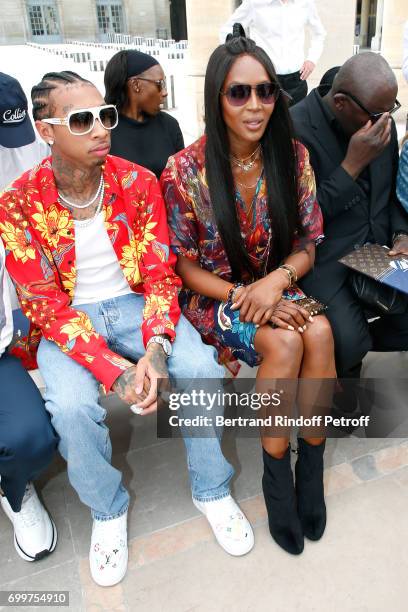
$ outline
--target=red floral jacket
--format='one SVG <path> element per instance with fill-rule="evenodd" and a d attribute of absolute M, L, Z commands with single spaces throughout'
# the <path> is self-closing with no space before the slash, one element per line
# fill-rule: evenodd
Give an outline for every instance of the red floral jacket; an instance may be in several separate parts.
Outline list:
<path fill-rule="evenodd" d="M 74 293 L 76 274 L 74 221 L 70 211 L 59 203 L 50 158 L 46 158 L 42 163 L 16 180 L 0 195 L 0 234 L 6 248 L 6 267 L 15 284 L 23 312 L 30 321 L 30 332 L 24 347 L 27 354 L 25 363 L 35 367 L 35 352 L 42 335 L 47 339 L 56 343 L 60 349 L 89 370 L 109 390 L 119 375 L 129 366 L 127 361 L 109 349 L 104 338 L 95 331 L 88 315 L 70 306 Z M 145 302 L 142 332 L 145 346 L 151 336 L 166 333 L 173 339 L 180 314 L 177 295 L 182 283 L 174 271 L 176 257 L 170 250 L 165 206 L 157 179 L 150 171 L 119 158 L 108 156 L 104 167 L 105 199 L 103 208 L 106 228 L 124 274 L 132 290 L 145 296 Z"/>

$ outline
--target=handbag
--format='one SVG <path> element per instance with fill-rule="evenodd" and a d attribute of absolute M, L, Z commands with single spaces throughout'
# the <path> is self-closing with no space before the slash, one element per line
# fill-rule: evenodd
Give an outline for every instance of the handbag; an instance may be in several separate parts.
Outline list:
<path fill-rule="evenodd" d="M 304 296 L 306 297 L 296 300 L 289 300 L 294 304 L 303 308 L 307 310 L 311 316 L 315 316 L 320 314 L 324 312 L 327 308 L 327 306 L 311 296 Z"/>
<path fill-rule="evenodd" d="M 400 291 L 382 283 L 359 272 L 353 272 L 349 279 L 351 288 L 361 303 L 369 310 L 375 313 L 396 315 L 408 313 L 408 296 Z"/>
<path fill-rule="evenodd" d="M 288 298 L 283 297 L 282 299 L 300 307 L 306 309 L 311 316 L 316 316 L 323 313 L 327 308 L 327 306 L 316 299 L 310 296 L 306 296 L 296 300 L 292 300 Z M 273 328 L 277 328 L 278 326 L 270 320 L 269 325 Z"/>

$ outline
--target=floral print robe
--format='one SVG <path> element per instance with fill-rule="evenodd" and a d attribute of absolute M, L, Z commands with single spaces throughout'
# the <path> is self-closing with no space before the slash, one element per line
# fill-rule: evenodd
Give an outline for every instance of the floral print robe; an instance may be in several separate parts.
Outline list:
<path fill-rule="evenodd" d="M 217 275 L 224 280 L 231 281 L 231 270 L 214 217 L 206 179 L 205 162 L 205 135 L 193 144 L 170 158 L 161 178 L 161 184 L 167 208 L 170 233 L 170 244 L 174 253 L 199 262 L 201 267 Z M 242 235 L 248 253 L 261 271 L 264 264 L 270 233 L 270 226 L 267 203 L 266 184 L 262 177 L 258 184 L 252 208 L 252 217 L 248 218 L 243 200 L 238 191 L 236 193 L 236 207 Z M 316 199 L 316 189 L 314 175 L 306 148 L 301 143 L 296 142 L 298 162 L 299 217 L 305 233 L 305 239 L 319 243 L 323 237 L 323 227 L 322 214 Z M 218 351 L 220 363 L 226 364 L 234 374 L 239 370 L 239 366 L 230 349 L 222 344 L 214 328 L 214 300 L 189 290 L 182 290 L 180 297 L 183 313 L 198 330 L 206 342 L 215 346 Z M 297 299 L 305 296 L 299 289 L 288 293 L 286 297 Z M 293 250 L 299 247 L 300 241 L 296 234 L 293 238 Z"/>

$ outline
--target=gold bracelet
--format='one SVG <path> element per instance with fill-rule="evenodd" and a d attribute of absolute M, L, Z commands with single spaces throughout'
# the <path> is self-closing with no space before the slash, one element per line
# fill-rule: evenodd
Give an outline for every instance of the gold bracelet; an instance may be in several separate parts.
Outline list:
<path fill-rule="evenodd" d="M 281 266 L 280 265 L 278 269 L 279 269 L 283 271 L 287 274 L 288 278 L 288 284 L 287 289 L 289 289 L 292 285 L 292 279 L 293 281 L 292 273 L 287 269 Z"/>
<path fill-rule="evenodd" d="M 294 278 L 294 282 L 296 283 L 298 279 L 297 271 L 295 267 L 289 264 L 285 263 L 284 265 L 283 263 L 283 267 L 285 267 L 290 270 L 291 270 Z"/>
<path fill-rule="evenodd" d="M 285 264 L 283 264 L 278 268 L 283 270 L 288 274 L 289 282 L 288 289 L 292 287 L 296 282 L 297 278 L 296 269 L 292 266 Z"/>

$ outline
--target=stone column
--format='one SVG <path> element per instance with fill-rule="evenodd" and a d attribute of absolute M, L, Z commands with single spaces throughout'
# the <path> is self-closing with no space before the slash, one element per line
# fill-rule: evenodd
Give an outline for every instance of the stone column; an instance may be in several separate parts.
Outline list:
<path fill-rule="evenodd" d="M 201 0 L 186 0 L 187 26 L 189 45 L 185 84 L 183 82 L 184 100 L 180 100 L 180 94 L 178 106 L 182 111 L 181 115 L 183 119 L 181 121 L 183 130 L 186 135 L 186 141 L 191 141 L 202 134 L 204 128 L 203 117 L 203 98 L 204 76 L 208 60 L 211 53 L 219 43 L 219 30 L 232 13 L 235 7 L 233 0 L 225 0 L 221 2 L 217 0 L 209 0 L 205 3 Z"/>
<path fill-rule="evenodd" d="M 394 68 L 401 68 L 402 58 L 403 34 L 404 23 L 408 18 L 408 13 L 406 0 L 385 0 L 383 14 L 383 24 L 381 46 L 381 52 Z"/>
<path fill-rule="evenodd" d="M 377 0 L 377 7 L 376 26 L 376 30 L 375 35 L 372 39 L 371 44 L 371 49 L 378 52 L 381 50 L 382 40 L 382 34 L 384 11 L 384 0 Z"/>
<path fill-rule="evenodd" d="M 403 30 L 405 21 L 408 19 L 407 4 L 407 0 L 385 0 L 384 5 L 383 24 L 381 46 L 381 53 L 385 59 L 389 62 L 394 71 L 398 81 L 399 87 L 398 98 L 402 105 L 402 109 L 398 113 L 395 119 L 400 122 L 400 125 L 405 125 L 408 102 L 408 85 L 403 77 L 401 68 L 402 64 L 403 44 Z"/>
<path fill-rule="evenodd" d="M 368 31 L 369 16 L 370 0 L 362 0 L 360 34 L 359 41 L 360 47 L 367 47 Z"/>
<path fill-rule="evenodd" d="M 341 65 L 352 56 L 355 37 L 355 26 L 356 4 L 355 0 L 346 2 L 343 0 L 316 0 L 316 7 L 323 24 L 327 32 L 323 53 L 314 71 L 308 81 L 309 91 L 318 85 L 324 72 L 332 67 Z M 308 36 L 306 43 L 308 45 Z"/>

